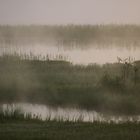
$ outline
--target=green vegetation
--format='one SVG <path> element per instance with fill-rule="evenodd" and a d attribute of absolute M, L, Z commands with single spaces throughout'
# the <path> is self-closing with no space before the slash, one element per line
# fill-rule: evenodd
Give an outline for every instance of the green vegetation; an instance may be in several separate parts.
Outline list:
<path fill-rule="evenodd" d="M 41 61 L 36 59 L 34 60 L 27 59 L 20 59 L 20 56 L 12 56 L 6 55 L 0 57 L 0 103 L 25 102 L 42 104 L 46 104 L 51 106 L 72 107 L 77 107 L 86 109 L 90 110 L 94 110 L 98 112 L 118 114 L 132 115 L 136 115 L 140 113 L 140 101 L 140 72 L 139 74 L 140 65 L 139 61 L 133 63 L 133 65 L 125 63 L 125 64 L 118 63 L 110 64 L 105 64 L 102 66 L 95 64 L 86 66 L 80 65 L 74 65 L 68 62 L 64 61 L 49 61 L 51 60 Z M 138 70 L 135 73 L 135 68 Z"/>
<path fill-rule="evenodd" d="M 76 123 L 68 122 L 54 122 L 56 121 L 48 122 L 26 122 L 22 121 L 20 122 L 4 123 L 0 123 L 0 139 L 3 140 L 53 140 L 101 140 L 125 140 L 123 139 L 132 140 L 139 140 L 140 138 L 140 124 L 134 123 L 128 123 L 118 124 L 110 123 L 112 124 L 94 122 L 96 123 L 84 123 L 80 122 Z"/>
<path fill-rule="evenodd" d="M 17 46 L 21 45 L 30 44 L 32 45 L 37 43 L 42 44 L 54 44 L 58 46 L 73 47 L 77 46 L 83 48 L 88 47 L 88 45 L 96 46 L 97 45 L 102 47 L 110 45 L 111 46 L 115 44 L 115 45 L 120 46 L 125 46 L 129 48 L 129 46 L 139 46 L 140 44 L 140 26 L 136 25 L 72 25 L 62 26 L 64 25 L 58 26 L 45 25 L 43 26 L 39 25 L 23 26 L 2 26 L 1 24 L 0 29 L 0 45 L 3 46 L 8 45 L 8 46 L 12 44 L 13 45 Z"/>
<path fill-rule="evenodd" d="M 129 49 L 140 46 L 140 26 L 136 25 L 82 25 L 52 26 L 48 25 L 42 26 L 31 25 L 31 26 L 5 26 L 0 25 L 0 48 L 2 51 L 0 55 L 0 104 L 22 102 L 26 103 L 44 104 L 55 107 L 68 107 L 92 110 L 103 113 L 104 115 L 125 116 L 132 116 L 135 120 L 135 115 L 140 115 L 140 61 L 136 61 L 132 63 L 128 60 L 123 62 L 118 58 L 119 62 L 117 63 L 100 65 L 96 64 L 86 65 L 88 66 L 80 65 L 74 65 L 69 62 L 62 56 L 58 56 L 56 60 L 50 60 L 49 55 L 43 56 L 35 56 L 31 53 L 28 55 L 17 51 L 14 53 L 14 48 L 20 48 L 20 46 L 28 47 L 29 46 L 33 46 L 37 44 L 44 45 L 53 45 L 59 47 L 71 48 L 72 47 L 79 47 L 85 49 L 88 47 L 121 47 L 125 46 Z M 119 140 L 140 140 L 140 124 L 138 120 L 131 122 L 112 123 L 102 122 L 83 122 L 82 117 L 77 118 L 74 123 L 70 120 L 56 119 L 51 120 L 49 116 L 47 117 L 45 121 L 42 121 L 41 116 L 29 113 L 26 113 L 19 109 L 7 108 L 5 111 L 0 105 L 0 140 L 79 140 Z M 3 53 L 7 53 L 8 54 L 1 55 Z"/>
<path fill-rule="evenodd" d="M 11 107 L 4 110 L 0 109 L 0 139 L 3 140 L 49 140 L 47 139 L 54 140 L 85 140 L 85 139 L 89 140 L 93 139 L 98 140 L 116 140 L 120 139 L 122 140 L 126 138 L 128 140 L 139 140 L 140 138 L 140 123 L 138 122 L 126 122 L 116 123 L 110 122 L 112 123 L 100 122 L 83 122 L 78 120 L 75 122 L 59 120 L 50 120 L 49 117 L 46 121 L 42 121 L 39 116 L 35 116 L 30 114 L 26 114 L 19 109 L 15 109 Z"/>
<path fill-rule="evenodd" d="M 18 122 L 22 121 L 27 122 L 41 122 L 42 120 L 40 115 L 30 114 L 32 113 L 26 113 L 19 108 L 16 107 L 15 109 L 11 104 L 11 106 L 9 105 L 8 107 L 8 104 L 6 108 L 2 108 L 4 107 L 0 106 L 0 122 L 1 123 L 16 122 L 14 121 Z"/>
<path fill-rule="evenodd" d="M 78 116 L 76 116 L 72 118 L 70 116 L 66 117 L 67 116 L 62 116 L 62 115 L 61 113 L 59 117 L 57 114 L 52 117 L 52 116 L 51 112 L 47 112 L 49 113 L 43 118 L 42 114 L 37 113 L 33 112 L 31 112 L 23 111 L 23 108 L 21 107 L 19 107 L 14 104 L 15 105 L 11 104 L 4 104 L 6 105 L 1 105 L 0 108 L 0 123 L 6 123 L 10 122 L 8 123 L 15 122 L 30 122 L 28 123 L 35 122 L 84 122 L 84 118 L 82 114 L 81 114 Z M 129 117 L 125 122 L 128 121 L 130 121 Z M 93 122 L 93 120 L 90 120 L 90 122 Z M 24 105 L 23 106 L 24 108 Z"/>

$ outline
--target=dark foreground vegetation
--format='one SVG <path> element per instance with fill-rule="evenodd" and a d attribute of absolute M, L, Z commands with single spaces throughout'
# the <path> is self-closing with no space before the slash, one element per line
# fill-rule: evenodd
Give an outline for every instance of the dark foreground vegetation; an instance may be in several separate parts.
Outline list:
<path fill-rule="evenodd" d="M 69 122 L 54 122 L 56 121 L 48 122 L 26 122 L 22 121 L 20 122 L 4 123 L 0 123 L 0 139 L 3 140 L 86 140 L 119 140 L 125 140 L 123 139 L 132 140 L 139 140 L 140 138 L 140 124 L 135 123 L 131 123 L 117 124 L 97 123 L 99 122 L 91 123 L 85 123 L 79 122 L 75 123 Z"/>
<path fill-rule="evenodd" d="M 74 65 L 68 62 L 64 61 L 54 61 L 49 60 L 41 61 L 37 59 L 31 60 L 27 56 L 27 59 L 21 60 L 20 56 L 16 55 L 12 56 L 6 55 L 0 56 L 0 103 L 25 102 L 42 104 L 46 104 L 52 106 L 71 107 L 75 107 L 82 108 L 99 112 L 111 113 L 115 114 L 136 115 L 140 113 L 140 70 L 140 62 L 138 61 L 131 64 L 130 62 L 109 64 L 105 64 L 102 66 L 95 64 L 86 66 L 80 65 Z"/>
<path fill-rule="evenodd" d="M 69 121 L 57 120 L 49 120 L 49 117 L 46 121 L 42 121 L 38 116 L 34 116 L 34 114 L 31 118 L 31 114 L 25 114 L 19 110 L 17 109 L 15 110 L 10 110 L 12 111 L 6 110 L 4 111 L 0 110 L 0 139 L 3 140 L 86 140 L 84 139 L 91 140 L 119 140 L 117 139 L 124 140 L 124 139 L 131 140 L 139 140 L 140 138 L 140 123 L 138 122 L 124 122 L 116 124 L 117 123 L 110 122 L 112 123 L 102 122 L 91 122 L 93 123 L 87 122 L 83 122 L 79 120 L 78 120 L 74 122 L 67 120 Z"/>
<path fill-rule="evenodd" d="M 23 117 L 23 114 L 18 112 L 19 111 L 15 111 L 11 116 L 7 115 L 3 116 L 3 114 L 0 114 L 0 139 L 3 140 L 83 140 L 87 139 L 88 140 L 116 140 L 120 139 L 121 140 L 125 139 L 130 140 L 139 140 L 140 136 L 140 124 L 135 122 L 127 122 L 119 124 L 111 123 L 102 123 L 98 122 L 88 123 L 77 121 L 78 122 L 73 122 L 65 121 L 67 122 L 52 120 L 51 122 L 50 120 L 42 121 L 38 118 L 32 119 L 29 117 Z"/>
<path fill-rule="evenodd" d="M 98 112 L 119 116 L 119 115 L 134 116 L 140 114 L 140 61 L 131 61 L 128 57 L 127 61 L 121 61 L 118 58 L 118 63 L 110 64 L 105 64 L 102 66 L 95 64 L 86 66 L 80 65 L 74 65 L 69 62 L 63 60 L 61 56 L 59 61 L 55 60 L 49 60 L 48 56 L 39 58 L 41 56 L 32 56 L 32 54 L 20 56 L 15 53 L 14 55 L 6 55 L 0 56 L 0 104 L 7 103 L 26 102 L 38 104 L 44 104 L 55 107 L 70 107 L 81 108 L 89 110 L 94 110 Z M 56 120 L 58 119 L 51 120 L 49 116 L 45 121 L 42 121 L 39 115 L 29 114 L 31 113 L 26 114 L 19 110 L 3 110 L 0 107 L 0 140 L 86 140 L 133 140 L 140 140 L 140 124 L 138 121 L 117 123 L 97 122 L 82 122 L 82 118 L 79 118 L 74 122 L 67 120 Z M 134 25 L 99 25 L 95 26 L 87 25 L 49 26 L 36 26 L 32 25 L 30 26 L 0 26 L 0 47 L 5 49 L 12 46 L 16 47 L 24 45 L 27 47 L 36 44 L 54 45 L 58 47 L 67 47 L 69 48 L 74 47 L 87 48 L 88 46 L 99 47 L 115 46 L 122 47 L 124 46 L 128 48 L 140 46 L 140 26 Z"/>

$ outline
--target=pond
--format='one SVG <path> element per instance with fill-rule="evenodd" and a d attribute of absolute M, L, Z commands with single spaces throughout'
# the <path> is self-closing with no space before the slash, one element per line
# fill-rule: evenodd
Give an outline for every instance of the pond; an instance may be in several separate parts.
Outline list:
<path fill-rule="evenodd" d="M 20 55 L 28 54 L 29 55 L 39 56 L 40 59 L 44 59 L 42 58 L 47 55 L 49 59 L 53 60 L 55 59 L 66 60 L 71 62 L 74 64 L 83 64 L 85 65 L 93 63 L 102 64 L 108 63 L 112 63 L 117 62 L 117 57 L 119 57 L 123 59 L 125 59 L 129 57 L 133 58 L 135 60 L 140 60 L 140 47 L 130 46 L 129 47 L 117 46 L 114 45 L 106 47 L 96 46 L 91 46 L 86 48 L 74 47 L 71 48 L 69 47 L 54 46 L 38 44 L 33 44 L 35 45 L 24 45 L 16 46 L 12 45 L 2 46 L 0 48 L 0 55 L 5 54 L 11 54 L 16 52 L 17 53 Z"/>

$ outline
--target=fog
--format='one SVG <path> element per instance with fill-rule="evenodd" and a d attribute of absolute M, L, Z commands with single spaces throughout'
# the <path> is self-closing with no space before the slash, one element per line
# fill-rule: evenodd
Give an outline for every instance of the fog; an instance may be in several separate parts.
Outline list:
<path fill-rule="evenodd" d="M 106 1 L 100 0 L 11 0 L 0 0 L 0 24 L 72 24 L 106 24 L 110 23 L 127 24 L 139 24 L 140 22 L 140 8 L 139 10 L 140 1 L 138 0 L 104 0 Z"/>
<path fill-rule="evenodd" d="M 72 49 L 64 47 L 62 47 L 46 45 L 34 44 L 36 45 L 21 45 L 17 47 L 17 46 L 12 45 L 5 47 L 0 47 L 0 56 L 2 56 L 4 54 L 12 54 L 14 55 L 16 53 L 20 55 L 18 56 L 23 56 L 26 54 L 30 55 L 32 52 L 32 55 L 37 56 L 41 56 L 40 59 L 41 61 L 47 54 L 50 60 L 61 59 L 72 62 L 74 64 L 79 64 L 86 65 L 96 63 L 101 65 L 107 63 L 113 63 L 117 62 L 117 57 L 124 59 L 131 57 L 132 58 L 135 60 L 140 60 L 140 48 L 138 47 L 134 47 L 132 46 L 128 48 L 126 47 L 119 47 L 116 45 L 104 48 L 100 48 L 100 46 L 96 45 L 90 45 L 93 46 L 86 49 L 76 48 L 76 47 Z"/>
<path fill-rule="evenodd" d="M 49 112 L 53 113 L 52 119 L 56 117 L 60 118 L 73 119 L 75 115 L 79 118 L 82 114 L 85 121 L 104 120 L 104 117 L 97 112 L 105 112 L 114 114 L 137 115 L 136 120 L 140 120 L 139 114 L 140 86 L 139 62 L 140 58 L 140 26 L 132 25 L 121 25 L 124 24 L 140 24 L 140 8 L 139 10 L 140 0 L 64 0 L 0 0 L 0 25 L 5 25 L 0 27 L 0 73 L 2 73 L 0 80 L 0 102 L 26 102 L 40 104 L 44 104 L 58 107 L 58 109 L 50 108 L 43 106 L 28 104 L 17 104 L 25 111 L 42 115 L 46 118 Z M 73 106 L 77 109 L 65 109 L 61 107 Z M 117 63 L 117 57 L 121 59 L 121 63 Z M 95 62 L 97 65 L 87 65 Z M 46 61 L 39 61 L 41 57 Z M 52 60 L 60 60 L 65 60 L 63 61 L 49 61 Z M 134 120 L 130 116 L 129 120 Z M 83 108 L 80 110 L 75 107 Z M 109 119 L 112 120 L 112 115 Z M 15 26 L 17 25 L 24 25 L 22 26 Z M 113 64 L 106 64 L 108 63 L 115 63 Z M 123 121 L 125 119 L 119 118 Z"/>
<path fill-rule="evenodd" d="M 20 111 L 25 114 L 23 115 L 30 114 L 31 114 L 33 118 L 36 116 L 37 116 L 42 120 L 44 121 L 48 119 L 50 120 L 65 121 L 70 121 L 74 122 L 78 121 L 87 122 L 97 122 L 95 121 L 102 122 L 106 122 L 111 123 L 109 122 L 120 123 L 129 121 L 132 122 L 136 122 L 134 121 L 140 122 L 140 117 L 139 115 L 127 116 L 124 115 L 122 116 L 117 115 L 119 116 L 108 115 L 97 112 L 93 110 L 94 111 L 88 111 L 83 109 L 73 108 L 63 108 L 57 107 L 59 108 L 53 108 L 48 106 L 35 104 L 23 103 L 16 103 L 14 104 L 4 104 L 0 106 L 3 111 L 9 111 L 9 114 L 11 110 L 12 111 L 16 110 Z"/>

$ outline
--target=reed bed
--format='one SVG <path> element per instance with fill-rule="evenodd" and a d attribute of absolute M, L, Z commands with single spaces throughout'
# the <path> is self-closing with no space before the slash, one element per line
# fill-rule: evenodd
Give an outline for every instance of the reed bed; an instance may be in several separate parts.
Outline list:
<path fill-rule="evenodd" d="M 48 60 L 42 61 L 38 59 L 33 60 L 28 57 L 30 59 L 21 59 L 20 56 L 0 56 L 0 74 L 1 72 L 0 81 L 0 103 L 25 102 L 42 104 L 46 104 L 51 106 L 70 107 L 77 107 L 89 110 L 93 110 L 98 111 L 119 114 L 133 114 L 135 115 L 140 113 L 140 105 L 139 101 L 140 97 L 140 72 L 139 74 L 140 65 L 139 61 L 135 62 L 134 61 L 134 65 L 126 66 L 129 64 L 117 63 L 100 65 L 94 64 L 86 66 L 82 65 L 73 65 L 72 63 L 62 60 Z"/>

